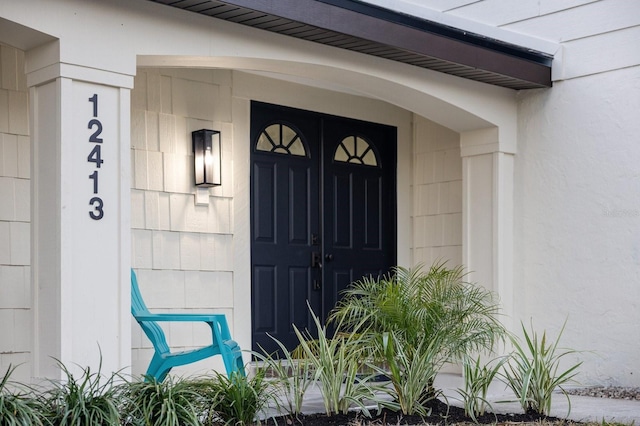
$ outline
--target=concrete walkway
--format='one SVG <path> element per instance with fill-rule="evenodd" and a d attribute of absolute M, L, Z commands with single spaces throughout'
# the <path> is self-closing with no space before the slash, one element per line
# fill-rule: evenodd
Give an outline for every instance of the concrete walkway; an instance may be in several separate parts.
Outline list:
<path fill-rule="evenodd" d="M 560 418 L 566 418 L 576 421 L 585 422 L 589 421 L 601 423 L 603 421 L 640 425 L 640 401 L 635 401 L 577 396 L 570 396 L 571 406 L 571 412 L 567 417 L 568 403 L 566 398 L 561 394 L 555 394 L 552 403 L 551 415 Z M 501 383 L 495 383 L 489 390 L 489 399 L 492 403 L 493 411 L 497 413 L 521 413 L 522 409 L 518 403 L 496 403 L 495 401 L 514 399 L 513 393 Z M 436 387 L 443 390 L 445 395 L 448 399 L 449 404 L 457 406 L 462 404 L 454 398 L 460 398 L 455 389 L 463 386 L 462 376 L 453 374 L 440 374 L 436 381 Z M 321 395 L 317 387 L 311 386 L 306 395 L 303 406 L 303 412 L 308 414 L 325 412 Z"/>

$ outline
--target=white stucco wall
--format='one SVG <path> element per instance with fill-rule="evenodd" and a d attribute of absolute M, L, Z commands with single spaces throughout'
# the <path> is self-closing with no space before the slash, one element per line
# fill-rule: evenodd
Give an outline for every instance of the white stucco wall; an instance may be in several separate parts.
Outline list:
<path fill-rule="evenodd" d="M 640 67 L 630 68 L 558 82 L 552 91 L 523 94 L 520 106 L 519 154 L 516 159 L 516 253 L 515 302 L 522 306 L 518 316 L 525 321 L 532 316 L 537 327 L 556 331 L 566 318 L 568 322 L 563 343 L 573 348 L 594 352 L 582 355 L 581 381 L 589 384 L 640 385 L 640 366 L 638 362 L 640 339 L 640 200 L 639 147 Z"/>
<path fill-rule="evenodd" d="M 32 321 L 30 281 L 30 148 L 28 97 L 24 67 L 24 52 L 9 46 L 0 44 L 0 375 L 5 373 L 10 364 L 15 366 L 29 362 L 31 347 L 31 327 Z M 30 375 L 28 366 L 23 366 L 17 369 L 13 378 L 17 380 L 29 379 Z"/>
<path fill-rule="evenodd" d="M 447 2 L 435 0 L 421 0 L 421 6 L 431 7 L 450 16 L 474 20 L 484 24 L 559 43 L 560 47 L 554 62 L 554 87 L 550 89 L 519 92 L 518 98 L 518 151 L 515 157 L 514 254 L 514 318 L 528 323 L 532 319 L 537 330 L 548 329 L 555 337 L 566 318 L 567 326 L 562 345 L 589 352 L 576 357 L 584 361 L 579 379 L 582 384 L 640 385 L 640 308 L 640 197 L 640 149 L 638 145 L 640 100 L 640 3 L 633 0 L 522 1 L 515 7 L 506 7 L 506 2 L 493 0 Z"/>

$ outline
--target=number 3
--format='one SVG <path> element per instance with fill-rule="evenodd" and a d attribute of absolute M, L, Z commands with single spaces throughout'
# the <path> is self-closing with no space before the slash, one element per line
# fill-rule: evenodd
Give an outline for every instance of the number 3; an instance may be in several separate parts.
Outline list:
<path fill-rule="evenodd" d="M 102 219 L 104 215 L 103 206 L 103 202 L 101 198 L 97 197 L 92 197 L 89 204 L 90 205 L 94 207 L 94 211 L 89 211 L 89 216 L 94 220 L 98 220 Z M 94 204 L 97 203 L 97 205 Z"/>

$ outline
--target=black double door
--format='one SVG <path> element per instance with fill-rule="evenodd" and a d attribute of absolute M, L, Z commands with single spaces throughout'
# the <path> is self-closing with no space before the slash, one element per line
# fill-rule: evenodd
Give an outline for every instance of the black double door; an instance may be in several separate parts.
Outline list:
<path fill-rule="evenodd" d="M 268 334 L 283 342 L 289 350 L 299 344 L 292 325 L 315 332 L 309 306 L 323 322 L 348 284 L 365 276 L 377 276 L 387 272 L 396 262 L 396 207 L 395 184 L 396 162 L 396 129 L 392 127 L 256 102 L 251 103 L 251 193 L 252 333 L 253 349 L 274 353 L 278 348 Z"/>

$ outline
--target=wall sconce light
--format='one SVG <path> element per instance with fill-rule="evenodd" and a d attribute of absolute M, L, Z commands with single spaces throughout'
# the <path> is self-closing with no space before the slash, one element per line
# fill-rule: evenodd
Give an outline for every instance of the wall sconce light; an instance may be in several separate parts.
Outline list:
<path fill-rule="evenodd" d="M 197 131 L 192 132 L 192 142 L 194 157 L 194 167 L 195 185 L 199 187 L 209 187 L 221 185 L 221 131 L 202 129 Z"/>

